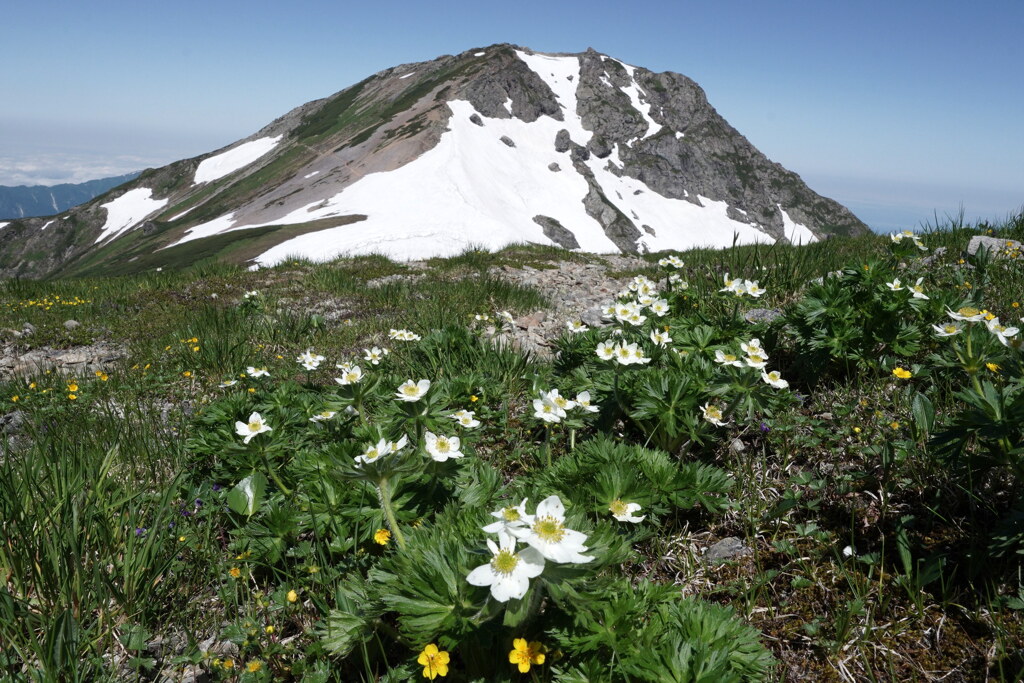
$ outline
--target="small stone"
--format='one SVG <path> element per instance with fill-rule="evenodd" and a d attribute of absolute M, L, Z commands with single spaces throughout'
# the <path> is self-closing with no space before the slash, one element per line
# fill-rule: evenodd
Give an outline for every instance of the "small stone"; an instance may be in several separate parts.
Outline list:
<path fill-rule="evenodd" d="M 504 144 L 511 148 L 515 148 L 516 146 L 513 140 L 509 137 L 504 135 L 499 138 Z"/>
<path fill-rule="evenodd" d="M 478 113 L 473 113 L 469 118 L 470 121 L 478 126 L 485 126 L 481 118 Z"/>
<path fill-rule="evenodd" d="M 747 449 L 744 444 L 740 439 L 737 438 L 732 440 L 729 446 L 730 451 L 734 453 L 740 453 Z"/>
<path fill-rule="evenodd" d="M 708 548 L 702 559 L 704 563 L 716 564 L 750 554 L 751 550 L 745 546 L 739 538 L 733 537 L 726 537 Z"/>
<path fill-rule="evenodd" d="M 750 323 L 770 323 L 783 316 L 781 309 L 768 309 L 757 308 L 747 311 L 744 315 L 744 319 Z"/>
<path fill-rule="evenodd" d="M 552 163 L 548 165 L 548 169 L 553 172 L 558 172 L 561 170 L 559 164 L 556 162 L 552 162 Z"/>
<path fill-rule="evenodd" d="M 23 336 L 29 336 L 35 333 L 37 329 L 34 325 L 29 322 L 25 322 L 22 328 L 22 332 Z"/>
<path fill-rule="evenodd" d="M 69 319 L 63 323 L 64 328 L 69 331 L 73 330 L 81 326 L 81 323 L 73 319 Z"/>

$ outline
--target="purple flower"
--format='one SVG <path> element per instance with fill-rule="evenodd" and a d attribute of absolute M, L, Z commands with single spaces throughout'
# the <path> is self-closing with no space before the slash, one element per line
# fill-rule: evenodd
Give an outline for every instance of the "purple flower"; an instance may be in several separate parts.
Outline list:
<path fill-rule="evenodd" d="M 763 420 L 760 424 L 760 431 L 763 433 L 767 433 L 771 431 L 771 427 L 765 422 Z"/>
<path fill-rule="evenodd" d="M 144 535 L 146 533 L 147 529 L 142 527 L 139 527 L 135 529 L 135 533 L 136 537 Z"/>
<path fill-rule="evenodd" d="M 222 488 L 220 484 L 214 483 L 212 486 L 212 491 L 215 492 L 219 492 Z"/>

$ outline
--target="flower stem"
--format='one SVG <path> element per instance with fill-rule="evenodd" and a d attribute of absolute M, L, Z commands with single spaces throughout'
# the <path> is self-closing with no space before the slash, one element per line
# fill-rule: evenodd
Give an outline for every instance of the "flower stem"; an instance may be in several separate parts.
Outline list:
<path fill-rule="evenodd" d="M 406 541 L 400 530 L 394 514 L 388 478 L 383 476 L 378 483 L 378 487 L 382 508 L 385 514 L 389 527 L 393 533 L 398 544 L 401 549 L 406 549 Z"/>
<path fill-rule="evenodd" d="M 267 457 L 265 449 L 261 448 L 260 450 L 260 454 L 267 472 L 278 487 L 285 496 L 291 496 L 291 491 L 281 480 L 277 474 L 276 471 L 271 465 Z"/>

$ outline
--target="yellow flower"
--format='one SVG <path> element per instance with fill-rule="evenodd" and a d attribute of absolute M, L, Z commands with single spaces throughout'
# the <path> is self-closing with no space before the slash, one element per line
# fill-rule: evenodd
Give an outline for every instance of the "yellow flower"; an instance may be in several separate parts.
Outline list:
<path fill-rule="evenodd" d="M 861 429 L 860 427 L 854 427 L 853 429 L 854 433 L 859 434 L 860 434 L 862 430 Z"/>
<path fill-rule="evenodd" d="M 229 670 L 233 668 L 234 668 L 234 663 L 233 659 L 228 658 L 223 661 L 222 666 L 224 669 Z"/>
<path fill-rule="evenodd" d="M 298 593 L 294 590 L 290 590 L 287 594 L 286 598 L 288 602 L 293 603 L 298 602 Z"/>
<path fill-rule="evenodd" d="M 186 537 L 184 536 L 179 536 L 178 539 L 179 542 L 184 542 L 186 539 Z"/>
<path fill-rule="evenodd" d="M 545 661 L 544 647 L 540 642 L 535 641 L 527 643 L 527 640 L 523 638 L 516 638 L 513 643 L 513 650 L 509 652 L 509 662 L 518 665 L 518 669 L 520 673 L 527 673 L 530 669 L 532 665 L 542 665 Z"/>
<path fill-rule="evenodd" d="M 182 373 L 184 377 L 188 378 L 192 376 L 192 375 L 191 371 L 185 371 Z"/>
<path fill-rule="evenodd" d="M 988 362 L 986 365 L 987 369 L 992 372 L 998 374 L 1000 370 L 1000 366 L 996 363 Z"/>
<path fill-rule="evenodd" d="M 450 657 L 448 651 L 440 651 L 436 645 L 432 643 L 425 647 L 418 657 L 417 662 L 424 667 L 423 672 L 423 677 L 433 680 L 438 676 L 447 676 Z"/>
<path fill-rule="evenodd" d="M 68 387 L 68 391 L 72 393 L 77 392 L 79 388 L 77 384 L 73 383 L 69 383 L 67 389 Z"/>
<path fill-rule="evenodd" d="M 897 367 L 893 369 L 892 374 L 898 378 L 903 379 L 907 379 L 912 377 L 912 373 L 908 370 L 901 367 Z"/>
<path fill-rule="evenodd" d="M 471 395 L 470 397 L 470 401 L 472 402 L 476 402 L 480 399 L 475 395 Z"/>
<path fill-rule="evenodd" d="M 376 531 L 374 535 L 374 541 L 382 546 L 386 546 L 390 541 L 392 535 L 390 531 L 386 529 L 381 528 Z"/>
<path fill-rule="evenodd" d="M 35 384 L 37 383 L 33 382 L 29 384 L 29 389 L 35 389 L 37 385 Z"/>
<path fill-rule="evenodd" d="M 68 399 L 71 400 L 75 400 L 77 399 L 77 395 L 73 393 L 69 393 L 71 394 L 68 394 Z"/>
<path fill-rule="evenodd" d="M 889 426 L 894 430 L 900 429 L 900 425 L 898 421 L 893 421 Z"/>
<path fill-rule="evenodd" d="M 255 393 L 256 391 L 256 389 L 252 387 L 251 387 L 249 388 L 248 389 L 248 393 Z"/>
<path fill-rule="evenodd" d="M 252 660 L 247 664 L 246 668 L 248 672 L 253 673 L 258 672 L 262 667 L 262 662 L 259 660 Z"/>
<path fill-rule="evenodd" d="M 1015 309 L 1020 307 L 1020 303 L 1016 301 L 1014 301 L 1013 303 L 1012 301 L 1011 307 Z"/>
<path fill-rule="evenodd" d="M 200 346 L 197 345 L 192 347 L 192 351 L 194 352 L 198 352 L 200 350 Z"/>
<path fill-rule="evenodd" d="M 273 625 L 269 625 L 265 627 L 265 632 L 268 634 L 272 634 L 275 632 L 275 628 Z"/>
<path fill-rule="evenodd" d="M 237 567 L 232 567 L 229 571 L 229 575 L 233 578 L 237 579 L 241 577 L 241 570 Z"/>
<path fill-rule="evenodd" d="M 12 402 L 18 402 L 19 398 L 19 396 L 17 395 L 13 395 L 11 399 Z"/>

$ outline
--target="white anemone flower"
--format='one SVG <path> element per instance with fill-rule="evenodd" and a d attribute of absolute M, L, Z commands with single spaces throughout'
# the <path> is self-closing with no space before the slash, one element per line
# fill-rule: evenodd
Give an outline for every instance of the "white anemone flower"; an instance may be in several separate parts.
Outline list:
<path fill-rule="evenodd" d="M 584 543 L 587 537 L 584 533 L 566 528 L 564 506 L 557 495 L 552 495 L 538 504 L 529 527 L 510 529 L 510 532 L 538 551 L 546 559 L 561 563 L 565 562 L 584 563 L 591 561 L 594 557 L 582 555 L 587 549 Z"/>
<path fill-rule="evenodd" d="M 309 418 L 309 421 L 314 422 L 321 422 L 332 419 L 336 415 L 336 411 L 324 410 Z"/>
<path fill-rule="evenodd" d="M 643 295 L 639 295 L 636 300 L 638 305 L 643 308 L 649 307 L 656 299 L 653 295 L 647 294 Z"/>
<path fill-rule="evenodd" d="M 766 293 L 766 289 L 760 287 L 758 281 L 752 281 L 744 280 L 744 289 L 745 293 L 757 299 L 765 293 Z"/>
<path fill-rule="evenodd" d="M 759 338 L 754 338 L 747 342 L 741 342 L 740 347 L 743 352 L 749 355 L 765 355 Z"/>
<path fill-rule="evenodd" d="M 396 453 L 407 445 L 409 439 L 404 434 L 398 442 L 387 441 L 386 439 L 381 439 L 375 444 L 369 444 L 363 454 L 356 456 L 355 461 L 357 465 L 361 465 L 373 462 L 379 458 Z"/>
<path fill-rule="evenodd" d="M 959 325 L 949 323 L 942 325 L 932 325 L 934 332 L 940 337 L 949 337 L 961 333 L 963 330 Z"/>
<path fill-rule="evenodd" d="M 709 422 L 717 426 L 723 426 L 727 423 L 723 421 L 723 413 L 719 407 L 706 403 L 701 409 L 703 418 Z"/>
<path fill-rule="evenodd" d="M 679 269 L 684 267 L 684 263 L 678 256 L 672 255 L 673 256 L 666 257 L 659 260 L 659 265 L 666 267 L 671 267 Z"/>
<path fill-rule="evenodd" d="M 604 305 L 601 309 L 602 319 L 610 319 L 615 317 L 616 305 L 615 303 Z"/>
<path fill-rule="evenodd" d="M 263 377 L 271 375 L 270 374 L 266 367 L 257 368 L 253 366 L 246 367 L 246 373 L 251 377 L 256 378 Z"/>
<path fill-rule="evenodd" d="M 617 498 L 609 506 L 609 510 L 617 521 L 625 522 L 638 523 L 644 520 L 647 515 L 636 516 L 632 513 L 638 512 L 642 507 L 637 503 L 626 503 Z"/>
<path fill-rule="evenodd" d="M 747 366 L 763 370 L 767 364 L 767 356 L 763 354 L 751 354 L 746 357 L 745 361 Z"/>
<path fill-rule="evenodd" d="M 743 294 L 746 290 L 744 282 L 742 279 L 735 279 L 731 278 L 730 274 L 726 273 L 724 277 L 724 287 L 719 290 L 719 292 L 730 292 L 738 296 Z"/>
<path fill-rule="evenodd" d="M 922 277 L 917 279 L 916 283 L 910 287 L 912 294 L 913 298 L 928 300 L 930 298 L 924 294 L 923 287 L 922 283 L 923 283 L 924 278 Z"/>
<path fill-rule="evenodd" d="M 271 431 L 273 430 L 265 423 L 261 415 L 257 412 L 253 412 L 250 416 L 247 422 L 237 421 L 235 426 L 237 435 L 245 437 L 243 441 L 246 445 L 254 437 L 259 434 Z"/>
<path fill-rule="evenodd" d="M 384 357 L 390 353 L 388 349 L 374 346 L 374 347 L 368 349 L 364 349 L 364 359 L 368 362 L 374 365 L 378 365 L 382 361 Z"/>
<path fill-rule="evenodd" d="M 1009 346 L 1008 338 L 1014 336 L 1019 333 L 1019 328 L 1013 327 L 1008 327 L 1001 324 L 998 317 L 996 317 L 986 322 L 987 329 L 998 338 L 1001 344 L 1005 346 Z"/>
<path fill-rule="evenodd" d="M 719 349 L 715 353 L 715 362 L 726 366 L 743 367 L 744 365 L 743 361 L 739 359 L 736 355 L 727 353 Z"/>
<path fill-rule="evenodd" d="M 972 307 L 962 307 L 955 312 L 947 308 L 948 315 L 955 321 L 974 322 L 982 321 L 985 317 L 987 311 L 982 311 Z"/>
<path fill-rule="evenodd" d="M 227 388 L 233 386 L 239 382 L 233 379 L 229 379 L 222 382 L 217 386 L 220 388 Z"/>
<path fill-rule="evenodd" d="M 535 548 L 529 547 L 515 553 L 516 539 L 507 533 L 498 532 L 499 544 L 489 539 L 487 543 L 493 558 L 486 564 L 473 569 L 466 578 L 469 584 L 477 586 L 489 586 L 493 598 L 500 602 L 506 602 L 510 599 L 521 599 L 529 589 L 529 579 L 539 576 L 544 569 L 544 558 Z"/>
<path fill-rule="evenodd" d="M 515 506 L 508 506 L 489 514 L 499 520 L 483 527 L 482 530 L 488 533 L 498 533 L 502 531 L 508 532 L 512 528 L 522 527 L 532 524 L 533 516 L 526 513 L 526 504 L 528 499 L 523 499 L 519 505 Z"/>
<path fill-rule="evenodd" d="M 461 443 L 459 438 L 454 436 L 450 437 L 442 435 L 437 435 L 427 430 L 424 435 L 425 443 L 425 449 L 432 459 L 438 462 L 442 462 L 446 461 L 450 458 L 460 458 L 464 455 L 459 450 Z"/>
<path fill-rule="evenodd" d="M 637 311 L 626 318 L 623 322 L 627 322 L 634 326 L 639 326 L 643 324 L 648 318 Z"/>
<path fill-rule="evenodd" d="M 577 407 L 586 412 L 597 413 L 599 410 L 598 406 L 591 404 L 591 396 L 589 391 L 583 391 L 578 393 L 575 399 L 576 407 Z"/>
<path fill-rule="evenodd" d="M 344 386 L 353 385 L 359 383 L 363 377 L 363 375 L 360 366 L 351 366 L 343 370 L 342 377 L 335 378 L 335 380 L 338 384 Z"/>
<path fill-rule="evenodd" d="M 393 328 L 389 330 L 389 338 L 401 341 L 419 341 L 422 337 L 406 329 L 395 329 Z"/>
<path fill-rule="evenodd" d="M 534 417 L 548 423 L 559 423 L 566 415 L 565 411 L 552 401 L 539 398 L 533 400 Z"/>
<path fill-rule="evenodd" d="M 673 341 L 669 334 L 665 331 L 651 330 L 650 337 L 651 341 L 660 347 L 664 348 Z"/>
<path fill-rule="evenodd" d="M 651 302 L 648 307 L 651 312 L 652 313 L 659 317 L 663 317 L 670 312 L 670 308 L 668 303 L 665 299 L 659 298 Z"/>
<path fill-rule="evenodd" d="M 543 400 L 552 402 L 564 411 L 570 410 L 576 407 L 575 402 L 561 395 L 558 389 L 554 389 L 548 392 L 540 392 L 541 397 Z"/>
<path fill-rule="evenodd" d="M 615 356 L 615 345 L 610 339 L 599 343 L 596 347 L 595 352 L 600 359 L 604 360 L 613 360 Z"/>
<path fill-rule="evenodd" d="M 673 273 L 669 275 L 668 281 L 672 284 L 674 289 L 685 290 L 689 288 L 688 282 L 682 279 L 682 276 L 677 273 Z"/>
<path fill-rule="evenodd" d="M 477 427 L 481 424 L 480 421 L 475 419 L 475 411 L 459 410 L 449 416 L 450 417 L 458 422 L 460 426 L 468 429 L 472 429 Z"/>
<path fill-rule="evenodd" d="M 427 392 L 431 385 L 430 379 L 422 379 L 416 382 L 410 379 L 398 387 L 398 389 L 395 395 L 397 400 L 408 402 L 415 402 L 421 399 Z"/>
<path fill-rule="evenodd" d="M 583 333 L 589 330 L 589 327 L 581 321 L 577 320 L 567 321 L 566 325 L 569 332 L 573 334 Z"/>
<path fill-rule="evenodd" d="M 895 277 L 894 280 L 885 284 L 891 291 L 902 291 L 904 288 L 900 279 Z"/>
<path fill-rule="evenodd" d="M 308 370 L 313 370 L 317 369 L 322 361 L 326 358 L 321 355 L 313 353 L 311 349 L 308 349 L 298 356 L 295 360 Z"/>
<path fill-rule="evenodd" d="M 786 380 L 782 379 L 780 373 L 777 371 L 766 372 L 762 370 L 761 376 L 763 380 L 772 387 L 781 389 L 788 388 L 789 384 Z"/>

